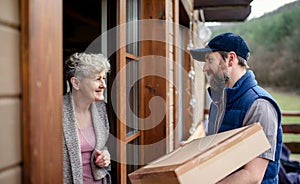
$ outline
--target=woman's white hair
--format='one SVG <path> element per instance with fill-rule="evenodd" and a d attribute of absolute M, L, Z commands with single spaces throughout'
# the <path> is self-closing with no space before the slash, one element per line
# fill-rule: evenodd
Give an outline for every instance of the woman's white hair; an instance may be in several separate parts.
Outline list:
<path fill-rule="evenodd" d="M 107 58 L 102 54 L 74 53 L 74 54 L 70 56 L 70 58 L 66 60 L 65 65 L 65 72 L 66 78 L 68 81 L 73 77 L 80 79 L 87 77 L 91 77 L 96 74 L 102 72 L 108 73 L 110 70 L 110 64 Z"/>

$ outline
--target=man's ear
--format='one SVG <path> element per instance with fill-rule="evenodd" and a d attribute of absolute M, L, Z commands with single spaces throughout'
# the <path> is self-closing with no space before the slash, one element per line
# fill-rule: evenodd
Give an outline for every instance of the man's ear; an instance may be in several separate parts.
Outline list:
<path fill-rule="evenodd" d="M 70 81 L 71 81 L 72 86 L 75 90 L 79 90 L 79 80 L 75 77 L 71 77 Z"/>
<path fill-rule="evenodd" d="M 229 52 L 228 55 L 228 66 L 232 66 L 234 62 L 234 61 L 237 57 L 236 53 L 234 52 Z"/>

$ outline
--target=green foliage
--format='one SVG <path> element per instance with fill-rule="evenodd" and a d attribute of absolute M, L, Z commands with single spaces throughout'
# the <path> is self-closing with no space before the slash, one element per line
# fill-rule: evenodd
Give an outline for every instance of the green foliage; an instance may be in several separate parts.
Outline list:
<path fill-rule="evenodd" d="M 295 94 L 295 93 L 279 91 L 275 89 L 270 90 L 269 88 L 268 90 L 269 92 L 273 97 L 279 105 L 282 111 L 300 111 L 300 95 Z"/>
<path fill-rule="evenodd" d="M 268 90 L 275 100 L 276 100 L 280 107 L 283 112 L 288 111 L 300 111 L 300 95 L 296 95 L 295 93 L 285 92 L 279 92 L 278 90 L 272 89 L 274 90 L 269 89 Z M 284 116 L 286 117 L 282 117 L 282 123 L 285 124 L 300 124 L 300 117 L 290 117 Z M 300 137 L 300 135 L 292 134 L 284 134 L 283 138 L 284 140 L 284 142 L 298 142 Z M 300 158 L 300 154 L 298 156 L 299 160 Z"/>
<path fill-rule="evenodd" d="M 300 1 L 296 1 L 296 2 L 289 4 L 278 10 L 262 17 L 241 23 L 236 23 L 228 25 L 226 24 L 217 28 L 213 28 L 213 35 L 214 35 L 224 32 L 233 32 L 239 34 L 245 39 L 251 50 L 251 56 L 249 64 L 254 71 L 257 79 L 261 85 L 270 86 L 277 86 L 295 89 L 300 91 L 300 53 L 299 55 L 300 47 Z"/>
<path fill-rule="evenodd" d="M 291 92 L 282 91 L 277 89 L 267 89 L 267 90 L 277 102 L 280 108 L 283 112 L 290 111 L 295 111 L 299 112 L 300 110 L 300 95 L 295 93 Z M 300 117 L 282 117 L 282 123 L 285 124 L 300 124 Z"/>

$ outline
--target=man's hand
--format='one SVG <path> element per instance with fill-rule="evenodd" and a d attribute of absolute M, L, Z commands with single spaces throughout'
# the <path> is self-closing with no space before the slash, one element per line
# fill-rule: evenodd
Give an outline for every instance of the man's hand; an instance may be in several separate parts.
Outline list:
<path fill-rule="evenodd" d="M 263 178 L 267 167 L 269 162 L 269 160 L 262 158 L 256 158 L 249 162 L 245 165 L 239 170 L 226 177 L 217 183 L 220 184 L 238 184 L 242 183 L 244 184 L 251 183 L 255 183 L 260 184 Z"/>

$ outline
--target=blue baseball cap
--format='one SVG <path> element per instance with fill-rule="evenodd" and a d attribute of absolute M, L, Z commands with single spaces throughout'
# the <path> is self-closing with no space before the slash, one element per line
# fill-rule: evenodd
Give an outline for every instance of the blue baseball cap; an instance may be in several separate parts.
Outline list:
<path fill-rule="evenodd" d="M 205 57 L 205 54 L 209 52 L 220 51 L 224 51 L 228 52 L 233 51 L 239 56 L 243 58 L 247 61 L 249 56 L 249 51 L 250 51 L 246 43 L 242 37 L 236 34 L 232 33 L 224 33 L 216 36 L 209 42 L 205 48 L 191 49 L 190 52 L 192 56 L 195 60 L 202 61 L 204 61 Z"/>

